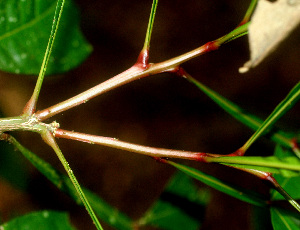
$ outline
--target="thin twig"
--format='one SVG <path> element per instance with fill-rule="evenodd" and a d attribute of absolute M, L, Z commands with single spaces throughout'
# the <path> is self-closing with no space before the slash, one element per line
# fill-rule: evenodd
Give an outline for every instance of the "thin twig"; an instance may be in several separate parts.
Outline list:
<path fill-rule="evenodd" d="M 185 151 L 151 147 L 140 145 L 130 143 L 118 140 L 114 138 L 99 136 L 82 133 L 70 131 L 59 129 L 57 129 L 54 134 L 55 137 L 69 139 L 84 142 L 91 144 L 96 144 L 111 147 L 118 149 L 124 150 L 141 154 L 157 158 L 177 158 L 184 159 L 201 161 L 205 162 L 207 158 L 215 156 L 213 154 L 197 152 Z"/>
<path fill-rule="evenodd" d="M 165 72 L 171 72 L 176 71 L 181 64 L 199 56 L 206 53 L 217 49 L 223 44 L 227 42 L 231 41 L 240 36 L 243 36 L 247 30 L 249 24 L 248 23 L 239 27 L 232 31 L 228 34 L 214 41 L 205 44 L 191 51 L 171 59 L 159 63 L 147 65 L 148 64 L 142 65 L 139 63 L 144 61 L 143 51 L 142 51 L 137 63 L 127 70 L 113 77 L 108 80 L 81 93 L 73 97 L 55 105 L 43 110 L 36 113 L 36 117 L 41 121 L 49 118 L 57 114 L 72 108 L 86 102 L 95 97 L 110 90 L 118 87 L 138 79 L 148 76 Z"/>

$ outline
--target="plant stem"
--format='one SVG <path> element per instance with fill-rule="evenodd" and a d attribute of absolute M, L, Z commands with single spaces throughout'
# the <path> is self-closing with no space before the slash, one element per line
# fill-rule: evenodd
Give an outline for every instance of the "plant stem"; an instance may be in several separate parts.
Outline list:
<path fill-rule="evenodd" d="M 103 229 L 96 216 L 88 201 L 83 192 L 80 185 L 75 176 L 67 161 L 62 153 L 50 131 L 46 131 L 42 133 L 41 134 L 41 135 L 43 139 L 48 145 L 52 147 L 65 169 L 77 192 L 85 207 L 92 219 L 95 225 L 98 230 L 103 230 Z"/>
<path fill-rule="evenodd" d="M 151 11 L 150 15 L 147 29 L 146 36 L 144 44 L 143 50 L 149 50 L 150 46 L 151 35 L 152 33 L 154 22 L 156 12 L 158 1 L 159 0 L 153 0 Z"/>
<path fill-rule="evenodd" d="M 205 162 L 207 158 L 212 157 L 214 154 L 186 151 L 174 150 L 159 148 L 145 146 L 129 143 L 112 138 L 106 137 L 87 134 L 70 131 L 59 129 L 58 128 L 54 134 L 55 137 L 75 140 L 92 144 L 96 144 L 111 147 L 118 149 L 124 150 L 141 154 L 157 158 L 162 158 L 166 157 L 192 160 L 203 161 Z"/>
<path fill-rule="evenodd" d="M 266 179 L 274 186 L 274 188 L 289 202 L 300 214 L 300 205 L 285 191 L 276 180 L 274 177 L 271 176 Z"/>
<path fill-rule="evenodd" d="M 208 157 L 206 161 L 212 163 L 226 163 L 235 164 L 248 165 L 252 165 L 266 167 L 281 169 L 285 169 L 295 171 L 300 172 L 300 167 L 299 163 L 292 163 L 280 162 L 264 161 L 262 162 L 258 160 L 254 160 L 258 158 L 254 157 L 247 157 L 239 156 L 235 157 L 227 156 L 220 156 L 222 157 L 209 158 Z"/>
<path fill-rule="evenodd" d="M 36 113 L 36 117 L 41 121 L 49 118 L 57 114 L 72 108 L 86 102 L 95 97 L 110 90 L 128 83 L 141 78 L 144 77 L 164 72 L 176 72 L 179 65 L 203 54 L 214 50 L 218 49 L 221 44 L 234 40 L 234 39 L 244 35 L 247 30 L 248 23 L 237 28 L 228 34 L 214 41 L 206 43 L 202 46 L 191 51 L 176 57 L 160 63 L 152 64 L 148 66 L 142 65 L 134 65 L 127 70 L 104 82 L 85 91 L 73 97 L 55 105 L 43 110 Z M 142 62 L 144 56 L 142 51 L 139 57 L 138 63 Z"/>
<path fill-rule="evenodd" d="M 258 0 L 252 0 L 243 19 L 240 24 L 241 25 L 242 25 L 250 21 L 250 17 L 251 17 L 256 7 Z"/>
<path fill-rule="evenodd" d="M 79 94 L 69 99 L 41 111 L 39 111 L 35 114 L 37 118 L 41 121 L 49 118 L 57 114 L 79 105 L 86 102 L 95 97 L 103 93 L 120 86 L 132 81 L 138 79 L 147 75 L 147 73 L 141 72 L 141 68 L 137 66 L 133 66 L 127 70 L 106 81 Z"/>
<path fill-rule="evenodd" d="M 63 10 L 64 4 L 65 4 L 65 0 L 58 0 L 57 3 L 55 12 L 51 31 L 44 57 L 39 74 L 33 94 L 30 99 L 25 106 L 23 110 L 23 114 L 29 116 L 33 114 L 35 112 L 36 106 L 40 92 L 42 85 L 49 60 L 52 50 L 59 24 Z"/>

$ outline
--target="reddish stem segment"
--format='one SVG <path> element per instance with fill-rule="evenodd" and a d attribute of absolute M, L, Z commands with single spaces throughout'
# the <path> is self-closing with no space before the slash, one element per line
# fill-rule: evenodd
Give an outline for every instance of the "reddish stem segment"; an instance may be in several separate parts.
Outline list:
<path fill-rule="evenodd" d="M 75 140 L 92 144 L 97 144 L 124 150 L 141 154 L 153 157 L 157 158 L 156 159 L 165 157 L 185 159 L 191 160 L 204 161 L 206 157 L 212 157 L 211 154 L 202 153 L 186 151 L 174 150 L 159 148 L 145 146 L 129 143 L 112 138 L 87 134 L 75 132 L 59 129 L 58 128 L 54 134 L 55 138 L 56 137 Z"/>
<path fill-rule="evenodd" d="M 142 70 L 140 66 L 133 66 L 127 70 L 106 81 L 79 94 L 67 100 L 57 104 L 53 106 L 43 110 L 36 113 L 36 117 L 41 121 L 51 117 L 59 113 L 87 102 L 89 100 L 103 93 L 137 79 L 147 75 L 142 73 L 141 74 Z"/>

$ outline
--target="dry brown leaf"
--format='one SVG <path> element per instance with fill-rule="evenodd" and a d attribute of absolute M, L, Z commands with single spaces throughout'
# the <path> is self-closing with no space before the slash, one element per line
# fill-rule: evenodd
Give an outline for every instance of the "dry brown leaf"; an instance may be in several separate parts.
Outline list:
<path fill-rule="evenodd" d="M 245 63 L 244 66 L 238 70 L 242 73 L 247 72 L 251 68 L 255 67 L 279 45 L 281 41 L 282 41 L 297 27 L 300 22 L 300 0 L 277 0 L 276 2 L 272 2 L 264 0 L 260 0 L 257 6 L 251 21 L 249 28 L 249 35 L 250 57 L 252 59 Z"/>

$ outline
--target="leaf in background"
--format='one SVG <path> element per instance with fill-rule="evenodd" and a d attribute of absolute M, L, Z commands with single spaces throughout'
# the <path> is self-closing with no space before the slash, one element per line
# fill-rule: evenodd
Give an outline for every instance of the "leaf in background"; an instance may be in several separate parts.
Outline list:
<path fill-rule="evenodd" d="M 7 72 L 26 74 L 38 74 L 40 69 L 49 37 L 54 13 L 56 5 L 56 1 L 50 0 L 29 0 L 25 1 L 9 0 L 2 0 L 0 3 L 0 69 Z M 47 74 L 52 74 L 65 72 L 79 65 L 90 53 L 92 48 L 87 42 L 80 31 L 79 24 L 79 15 L 78 10 L 75 6 L 72 1 L 66 1 L 66 3 L 52 53 L 47 70 Z"/>
<path fill-rule="evenodd" d="M 300 23 L 300 0 L 278 0 L 274 2 L 269 1 L 265 0 L 260 0 L 253 15 L 249 29 L 249 42 L 251 54 L 251 60 L 246 63 L 240 70 L 242 73 L 247 71 L 251 68 L 256 66 L 278 46 Z"/>
<path fill-rule="evenodd" d="M 0 141 L 0 177 L 4 178 L 15 187 L 19 189 L 25 190 L 26 189 L 29 182 L 29 178 L 28 171 L 26 167 L 26 164 L 24 164 L 24 159 L 19 157 L 21 156 L 15 151 L 13 146 L 3 141 Z"/>
<path fill-rule="evenodd" d="M 43 230 L 72 230 L 76 229 L 72 227 L 69 221 L 68 216 L 66 213 L 51 211 L 40 211 L 42 212 L 37 212 L 25 215 L 14 219 L 9 222 L 2 225 L 0 227 L 1 230 L 36 230 L 34 229 Z"/>
<path fill-rule="evenodd" d="M 19 154 L 15 151 L 14 146 L 10 144 L 3 141 L 0 141 L 0 177 L 4 178 L 8 181 L 15 187 L 22 190 L 26 189 L 29 181 L 29 177 L 26 165 L 23 158 L 20 158 Z M 0 110 L 0 118 L 3 117 Z"/>
<path fill-rule="evenodd" d="M 174 230 L 188 229 L 191 230 L 195 229 L 199 229 L 202 221 L 204 217 L 204 210 L 205 206 L 209 200 L 209 196 L 208 191 L 203 190 L 199 190 L 193 183 L 192 179 L 188 176 L 180 172 L 179 172 L 174 175 L 164 191 L 160 197 L 138 222 L 141 226 L 148 225 L 154 226 L 161 229 Z"/>
<path fill-rule="evenodd" d="M 222 181 L 212 176 L 208 175 L 193 168 L 179 164 L 176 163 L 171 161 L 167 161 L 167 163 L 173 166 L 179 170 L 194 178 L 211 187 L 238 199 L 249 203 L 254 205 L 261 206 L 263 206 L 262 207 L 267 205 L 267 201 L 264 197 L 259 194 L 243 188 L 236 186 L 230 184 Z"/>
<path fill-rule="evenodd" d="M 274 228 L 274 230 L 299 230 L 300 228 L 300 220 L 299 213 L 293 213 L 286 210 L 274 207 L 271 207 L 271 216 L 272 224 Z"/>

